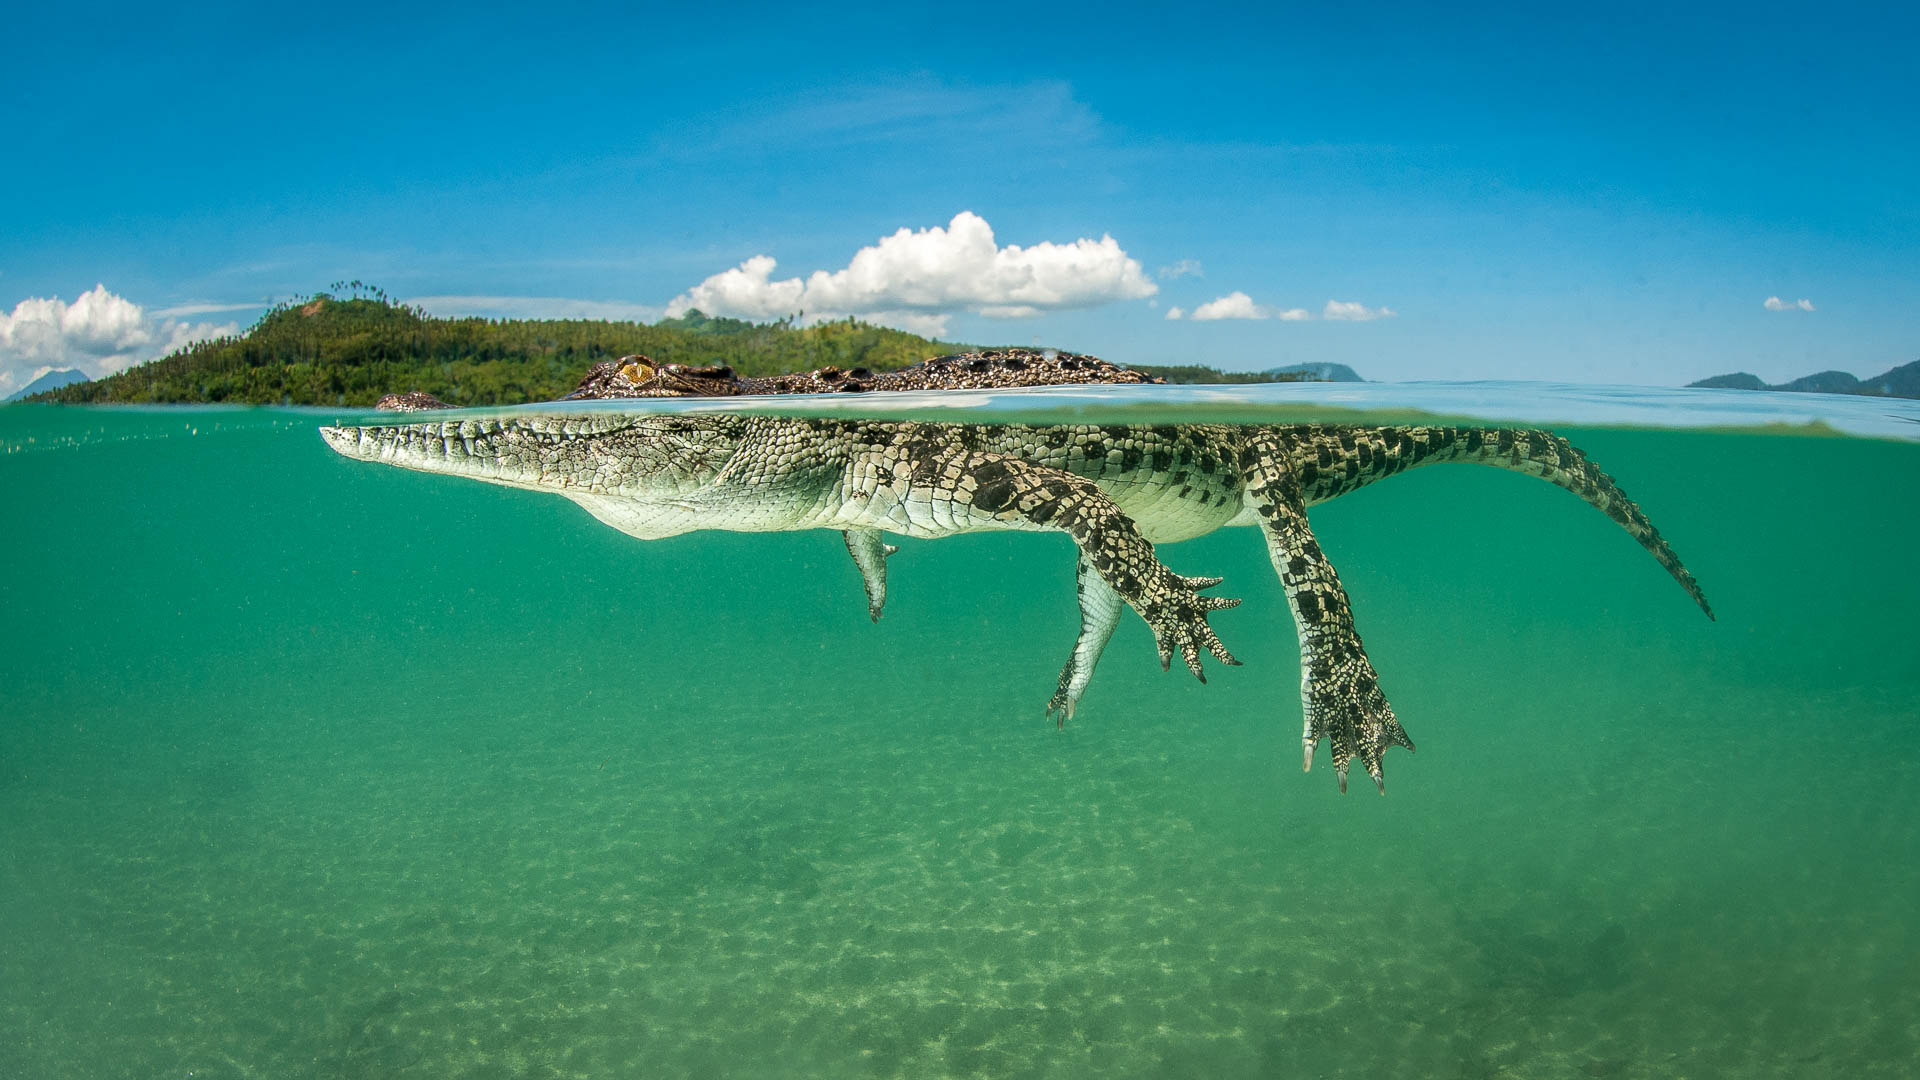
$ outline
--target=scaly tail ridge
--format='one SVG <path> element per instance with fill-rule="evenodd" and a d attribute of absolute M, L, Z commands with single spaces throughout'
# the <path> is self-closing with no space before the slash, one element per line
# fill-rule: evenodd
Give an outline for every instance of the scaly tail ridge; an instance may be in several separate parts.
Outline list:
<path fill-rule="evenodd" d="M 1554 433 L 1538 429 L 1427 427 L 1348 428 L 1312 428 L 1295 438 L 1302 486 L 1309 502 L 1318 502 L 1412 467 L 1449 462 L 1485 464 L 1538 477 L 1572 492 L 1619 524 L 1647 550 L 1712 620 L 1713 611 L 1695 579 L 1648 518 L 1611 477 L 1593 464 L 1580 449 Z"/>

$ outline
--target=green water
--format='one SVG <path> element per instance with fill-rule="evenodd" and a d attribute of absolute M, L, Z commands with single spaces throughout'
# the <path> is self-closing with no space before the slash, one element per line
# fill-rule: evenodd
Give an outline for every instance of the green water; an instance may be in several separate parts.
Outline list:
<path fill-rule="evenodd" d="M 1920 1057 L 1920 649 L 1916 649 L 1920 444 L 1845 438 L 1561 428 L 1637 498 L 1703 583 L 1720 619 L 1712 624 L 1628 536 L 1573 497 L 1527 477 L 1461 465 L 1415 471 L 1313 511 L 1389 696 L 1421 750 L 1388 755 L 1389 795 L 1338 795 L 1326 763 L 1300 774 L 1297 642 L 1257 534 L 1235 529 L 1161 550 L 1178 571 L 1222 575 L 1245 604 L 1212 620 L 1245 668 L 1161 674 L 1145 626 L 1128 615 L 1073 723 L 1060 733 L 1042 712 L 1076 628 L 1069 540 L 1015 533 L 900 543 L 886 617 L 875 626 L 835 534 L 697 534 L 643 545 L 555 498 L 347 461 L 327 451 L 302 413 L 111 412 L 0 409 L 0 611 L 0 1077 L 1151 1076 L 1234 1077 L 1896 1077 Z"/>

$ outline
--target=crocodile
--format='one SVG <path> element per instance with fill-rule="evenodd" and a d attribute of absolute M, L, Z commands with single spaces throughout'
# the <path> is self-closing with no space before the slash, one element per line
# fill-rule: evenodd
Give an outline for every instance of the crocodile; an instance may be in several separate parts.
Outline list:
<path fill-rule="evenodd" d="M 1053 350 L 993 349 L 934 357 L 896 371 L 875 372 L 862 366 L 844 370 L 834 366 L 764 377 L 740 376 L 728 365 L 693 366 L 659 363 L 637 354 L 593 365 L 566 400 L 577 400 L 882 392 L 913 390 L 998 389 L 1076 384 L 1150 384 L 1163 380 L 1095 357 Z M 393 411 L 424 411 L 453 408 L 429 394 L 418 391 L 385 395 L 375 407 Z"/>
<path fill-rule="evenodd" d="M 1349 597 L 1307 522 L 1307 508 L 1414 467 L 1445 462 L 1483 463 L 1539 477 L 1574 493 L 1618 523 L 1665 568 L 1711 619 L 1712 611 L 1698 584 L 1638 506 L 1567 440 L 1544 430 L 1431 426 L 1257 425 L 985 425 L 709 414 L 577 413 L 321 428 L 329 446 L 348 457 L 562 495 L 616 529 L 645 540 L 705 529 L 757 532 L 822 528 L 840 530 L 866 582 L 871 613 L 877 617 L 885 595 L 886 531 L 924 539 L 993 529 L 1062 531 L 1074 539 L 1081 627 L 1047 709 L 1062 725 L 1072 714 L 1126 606 L 1152 629 L 1163 671 L 1176 653 L 1204 683 L 1203 655 L 1238 664 L 1206 620 L 1239 601 L 1205 593 L 1222 579 L 1178 574 L 1158 558 L 1154 545 L 1196 537 L 1226 526 L 1259 527 L 1296 625 L 1302 658 L 1303 768 L 1310 770 L 1324 740 L 1341 792 L 1356 758 L 1384 794 L 1384 751 L 1413 745 L 1386 699 L 1356 629 Z"/>

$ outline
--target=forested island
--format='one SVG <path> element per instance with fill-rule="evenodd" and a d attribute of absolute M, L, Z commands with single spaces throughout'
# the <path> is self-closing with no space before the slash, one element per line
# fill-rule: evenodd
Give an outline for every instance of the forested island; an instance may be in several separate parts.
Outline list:
<path fill-rule="evenodd" d="M 1783 384 L 1768 384 L 1753 374 L 1742 372 L 1716 376 L 1688 384 L 1689 388 L 1731 389 L 1786 392 L 1819 393 L 1920 398 L 1920 360 L 1893 368 L 1878 376 L 1862 380 L 1847 372 L 1829 370 L 1798 378 Z"/>
<path fill-rule="evenodd" d="M 209 340 L 102 379 L 53 388 L 25 400 L 74 403 L 221 403 L 265 405 L 371 406 L 387 392 L 423 391 L 455 406 L 503 405 L 555 399 L 572 391 L 590 365 L 637 352 L 663 364 L 728 364 L 742 375 L 761 376 L 828 366 L 892 371 L 930 357 L 973 349 L 851 319 L 802 326 L 793 318 L 762 324 L 692 312 L 651 324 L 598 320 L 521 320 L 437 317 L 396 302 L 377 289 L 346 282 L 346 297 L 323 292 L 277 305 L 241 336 Z M 1140 367 L 1171 382 L 1297 382 L 1311 376 L 1290 372 L 1239 375 L 1196 365 Z"/>

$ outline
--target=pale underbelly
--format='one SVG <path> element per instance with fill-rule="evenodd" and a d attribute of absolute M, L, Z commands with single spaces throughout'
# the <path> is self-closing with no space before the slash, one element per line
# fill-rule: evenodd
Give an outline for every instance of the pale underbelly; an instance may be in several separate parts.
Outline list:
<path fill-rule="evenodd" d="M 1223 527 L 1255 524 L 1256 518 L 1237 493 L 1194 490 L 1183 496 L 1175 489 L 1157 485 L 1102 486 L 1115 502 L 1136 524 L 1143 536 L 1151 543 L 1170 543 L 1201 536 Z"/>

